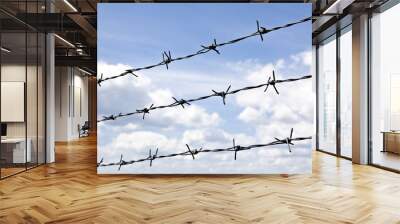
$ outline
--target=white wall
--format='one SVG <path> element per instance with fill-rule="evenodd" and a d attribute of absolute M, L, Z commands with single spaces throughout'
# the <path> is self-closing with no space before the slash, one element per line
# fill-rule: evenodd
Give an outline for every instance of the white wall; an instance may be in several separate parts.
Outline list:
<path fill-rule="evenodd" d="M 70 141 L 79 137 L 78 129 L 78 125 L 83 125 L 88 119 L 88 78 L 84 76 L 84 74 L 75 68 L 69 67 L 56 67 L 55 90 L 55 141 Z"/>
<path fill-rule="evenodd" d="M 36 74 L 36 66 L 27 66 L 19 64 L 3 64 L 1 68 L 2 69 L 2 73 L 1 82 L 22 82 L 26 83 L 26 72 L 28 72 L 28 83 L 30 87 L 34 86 L 34 88 L 27 88 L 27 117 L 28 123 L 24 122 L 7 122 L 7 132 L 8 137 L 25 137 L 25 126 L 28 125 L 28 136 L 34 132 L 36 136 L 36 125 L 37 117 L 36 113 L 31 112 L 33 111 L 36 112 L 37 103 L 36 86 L 36 80 L 32 80 L 30 77 L 31 74 Z M 7 110 L 7 108 L 1 108 L 1 110 Z M 8 96 L 2 96 L 3 98 Z M 44 105 L 39 105 L 40 107 Z M 24 110 L 24 108 L 21 109 Z"/>
<path fill-rule="evenodd" d="M 45 134 L 44 125 L 45 127 L 44 102 L 45 98 L 44 81 L 44 76 L 41 66 L 20 64 L 21 63 L 5 63 L 1 65 L 2 75 L 2 87 L 5 83 L 9 82 L 13 83 L 18 82 L 25 85 L 17 93 L 13 93 L 2 88 L 2 105 L 1 109 L 3 115 L 8 113 L 19 114 L 18 120 L 8 121 L 2 118 L 3 122 L 7 124 L 7 138 L 24 138 L 26 135 L 29 140 L 29 148 L 31 149 L 32 161 L 35 162 L 37 158 L 39 163 L 44 163 L 45 155 L 45 140 L 44 138 Z M 12 99 L 13 101 L 8 103 L 20 104 L 20 107 L 11 107 L 4 103 L 4 99 Z M 20 98 L 21 102 L 17 102 L 15 98 L 6 95 L 23 94 Z M 24 94 L 26 90 L 26 100 Z"/>
<path fill-rule="evenodd" d="M 68 126 L 67 119 L 69 115 L 68 112 L 68 102 L 69 98 L 68 93 L 68 87 L 70 83 L 70 77 L 66 74 L 68 74 L 68 67 L 56 67 L 55 70 L 55 127 L 55 141 L 66 141 L 68 138 Z"/>

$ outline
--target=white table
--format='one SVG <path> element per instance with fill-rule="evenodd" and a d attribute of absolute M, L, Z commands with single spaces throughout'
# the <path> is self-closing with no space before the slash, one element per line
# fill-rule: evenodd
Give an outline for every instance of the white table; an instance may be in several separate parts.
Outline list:
<path fill-rule="evenodd" d="M 13 163 L 22 163 L 31 162 L 31 148 L 32 142 L 30 138 L 27 138 L 27 143 L 28 143 L 26 148 L 27 150 L 25 152 L 25 138 L 4 138 L 6 139 L 1 139 L 1 144 L 4 145 L 13 145 Z"/>

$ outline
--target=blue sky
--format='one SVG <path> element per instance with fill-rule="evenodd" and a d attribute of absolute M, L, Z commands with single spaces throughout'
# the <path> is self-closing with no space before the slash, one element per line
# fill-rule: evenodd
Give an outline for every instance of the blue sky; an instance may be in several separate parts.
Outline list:
<path fill-rule="evenodd" d="M 259 20 L 261 25 L 267 28 L 276 26 L 310 16 L 311 10 L 310 4 L 140 4 L 136 5 L 126 4 L 99 4 L 98 28 L 99 42 L 99 59 L 112 63 L 124 63 L 141 65 L 160 60 L 161 52 L 170 49 L 173 55 L 183 55 L 198 50 L 201 44 L 208 44 L 215 38 L 219 41 L 223 41 L 256 31 L 256 20 Z M 262 44 L 260 39 L 256 38 L 242 42 L 236 46 L 230 46 L 220 50 L 224 52 L 221 56 L 213 55 L 197 58 L 191 63 L 180 62 L 179 66 L 199 68 L 196 63 L 217 64 L 222 61 L 237 60 L 245 58 L 257 58 L 265 62 L 278 57 L 282 57 L 309 49 L 311 45 L 310 27 L 308 22 L 291 28 L 289 31 L 272 33 L 268 34 Z"/>
<path fill-rule="evenodd" d="M 109 162 L 118 160 L 121 153 L 132 159 L 145 156 L 148 152 L 149 147 L 164 147 L 166 152 L 186 150 L 182 147 L 187 143 L 206 147 L 229 146 L 233 137 L 243 140 L 241 145 L 272 141 L 274 137 L 285 137 L 292 126 L 300 130 L 312 130 L 312 100 L 307 98 L 307 94 L 311 94 L 311 81 L 301 81 L 307 84 L 294 83 L 282 88 L 282 95 L 276 96 L 272 92 L 254 91 L 227 98 L 227 106 L 223 106 L 220 99 L 212 99 L 194 104 L 187 109 L 173 108 L 152 112 L 144 122 L 139 115 L 112 122 L 106 122 L 99 126 L 99 158 L 104 157 Z M 311 4 L 99 4 L 98 23 L 98 69 L 105 77 L 117 74 L 127 68 L 139 67 L 160 62 L 162 58 L 161 53 L 170 50 L 173 57 L 181 56 L 198 51 L 201 45 L 209 45 L 214 38 L 222 42 L 256 31 L 256 19 L 263 26 L 267 28 L 293 22 L 311 15 Z M 130 111 L 149 106 L 152 102 L 157 105 L 170 103 L 172 95 L 178 98 L 191 98 L 211 93 L 211 89 L 224 90 L 229 84 L 234 89 L 265 82 L 274 68 L 279 78 L 296 77 L 310 74 L 311 52 L 311 22 L 266 34 L 262 43 L 258 36 L 233 45 L 220 48 L 221 54 L 211 53 L 186 60 L 171 63 L 169 71 L 163 66 L 139 73 L 139 78 L 128 77 L 106 82 L 99 89 L 99 115 Z M 159 165 L 155 168 L 132 166 L 121 169 L 125 173 L 186 173 L 190 172 L 211 173 L 238 173 L 241 166 L 246 166 L 256 158 L 249 154 L 243 161 L 232 164 L 231 160 L 223 156 L 205 156 L 203 163 L 176 159 Z M 256 165 L 243 171 L 249 173 L 306 172 L 311 162 L 307 145 L 300 145 L 297 155 L 288 155 L 278 147 L 268 155 L 272 165 Z M 281 164 L 291 164 L 295 158 L 300 158 L 303 164 L 296 168 L 284 168 Z M 118 172 L 112 168 L 100 168 L 99 172 Z M 208 168 L 207 163 L 219 164 L 212 169 Z M 309 133 L 297 133 L 305 137 Z M 258 164 L 265 164 L 262 159 Z"/>

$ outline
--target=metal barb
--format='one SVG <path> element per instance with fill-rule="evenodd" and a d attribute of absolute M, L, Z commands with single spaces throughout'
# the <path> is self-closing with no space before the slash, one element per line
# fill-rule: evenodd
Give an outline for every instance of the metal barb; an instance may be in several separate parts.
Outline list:
<path fill-rule="evenodd" d="M 272 73 L 273 71 L 273 77 L 271 81 L 271 75 L 268 79 L 268 83 L 267 81 L 266 87 L 264 91 L 265 92 L 266 92 L 269 86 L 269 85 L 273 86 L 274 89 L 277 94 L 279 95 L 279 91 L 277 89 L 276 84 L 277 82 L 275 81 L 277 81 L 275 76 L 275 72 L 273 69 Z"/>
<path fill-rule="evenodd" d="M 282 144 L 283 143 L 287 145 L 288 147 L 289 152 L 293 152 L 291 150 L 291 146 L 289 145 L 295 145 L 292 143 L 293 139 L 293 130 L 295 129 L 291 128 L 290 137 L 286 137 L 286 138 L 282 140 L 275 137 L 276 140 L 278 144 Z"/>
<path fill-rule="evenodd" d="M 293 129 L 294 128 L 291 128 L 290 137 L 286 138 L 286 144 L 287 142 L 289 152 L 291 152 L 291 146 L 289 145 L 295 145 L 292 143 Z"/>
<path fill-rule="evenodd" d="M 100 86 L 101 86 L 101 82 L 105 81 L 103 79 L 103 73 L 101 73 L 100 79 L 97 80 L 97 84 Z"/>
<path fill-rule="evenodd" d="M 263 38 L 263 34 L 267 33 L 267 29 L 259 25 L 259 21 L 258 20 L 256 21 L 257 25 L 257 32 L 261 39 L 261 41 L 265 40 Z"/>
<path fill-rule="evenodd" d="M 108 115 L 110 116 L 103 116 L 103 120 L 115 120 L 116 118 L 116 116 L 112 115 Z"/>
<path fill-rule="evenodd" d="M 152 110 L 180 106 L 184 107 L 185 104 L 188 105 L 193 102 L 205 100 L 209 98 L 217 96 L 218 97 L 222 97 L 224 105 L 226 104 L 225 99 L 228 94 L 236 94 L 240 92 L 255 89 L 266 87 L 265 92 L 269 85 L 273 85 L 276 91 L 279 95 L 279 93 L 275 85 L 279 83 L 280 84 L 288 82 L 293 82 L 312 78 L 312 76 L 308 75 L 296 78 L 292 78 L 281 80 L 275 80 L 275 74 L 273 71 L 273 76 L 268 78 L 268 82 L 252 86 L 249 86 L 233 90 L 230 90 L 230 85 L 226 91 L 218 92 L 212 90 L 213 93 L 211 94 L 190 99 L 184 99 L 178 100 L 173 97 L 176 102 L 164 105 L 154 106 L 153 104 L 148 108 L 141 109 L 137 109 L 133 112 L 123 113 L 116 114 L 116 115 L 105 116 L 97 122 L 100 122 L 112 120 L 116 120 L 117 118 L 135 115 L 136 114 L 143 114 L 143 119 L 145 118 L 145 114 L 148 114 Z"/>
<path fill-rule="evenodd" d="M 217 49 L 218 46 L 215 38 L 214 37 L 214 41 L 211 45 L 207 46 L 201 45 L 202 48 L 208 50 L 212 50 L 216 52 L 217 54 L 221 54 L 220 53 Z"/>
<path fill-rule="evenodd" d="M 103 159 L 102 157 L 99 163 L 97 163 L 97 167 L 98 167 L 103 163 Z"/>
<path fill-rule="evenodd" d="M 153 160 L 157 159 L 158 149 L 157 147 L 155 154 L 153 155 L 152 156 L 151 149 L 149 150 L 149 154 L 150 166 L 151 168 Z"/>
<path fill-rule="evenodd" d="M 191 155 L 194 161 L 195 158 L 194 155 L 194 151 L 193 153 L 188 144 L 186 144 L 186 146 L 188 150 L 188 151 Z"/>
<path fill-rule="evenodd" d="M 231 87 L 231 85 L 229 85 L 226 91 L 216 92 L 218 91 L 212 90 L 216 96 L 220 96 L 222 98 L 224 106 L 225 104 L 226 106 L 226 102 L 225 99 L 227 94 L 229 94 L 229 91 Z"/>
<path fill-rule="evenodd" d="M 185 100 L 183 99 L 178 100 L 174 97 L 172 97 L 175 102 L 177 105 L 181 105 L 183 109 L 184 107 L 185 109 L 184 104 L 190 105 L 192 105 Z"/>
<path fill-rule="evenodd" d="M 187 144 L 186 145 L 186 146 L 188 150 L 186 153 L 189 152 L 193 159 L 193 160 L 196 158 L 193 156 L 201 152 L 202 150 L 202 148 L 191 150 L 190 146 Z"/>
<path fill-rule="evenodd" d="M 144 108 L 139 110 L 135 110 L 138 112 L 136 113 L 141 113 L 143 114 L 142 118 L 143 120 L 145 119 L 145 115 L 150 113 L 150 110 L 153 109 L 154 104 L 150 104 L 152 105 L 148 108 Z"/>
<path fill-rule="evenodd" d="M 172 57 L 170 52 L 162 52 L 163 61 L 155 64 L 129 69 L 133 72 L 134 71 L 146 70 L 150 69 L 164 65 L 168 68 L 168 64 L 174 61 L 184 60 L 213 51 L 220 54 L 218 48 L 223 46 L 232 45 L 241 41 L 251 38 L 255 36 L 259 36 L 263 42 L 263 34 L 278 30 L 287 28 L 305 22 L 310 21 L 312 17 L 308 17 L 294 22 L 288 23 L 280 26 L 274 27 L 267 29 L 261 26 L 257 20 L 257 31 L 243 36 L 217 44 L 216 39 L 214 39 L 214 43 L 209 46 L 200 46 L 203 48 L 200 50 L 189 54 L 184 56 L 173 58 Z M 117 75 L 111 76 L 104 79 L 101 79 L 98 81 L 99 87 L 101 82 L 118 78 L 122 77 L 131 73 L 124 72 Z"/>
<path fill-rule="evenodd" d="M 170 50 L 169 52 L 168 50 L 168 54 L 164 51 L 162 55 L 163 57 L 163 62 L 166 66 L 166 67 L 168 71 L 168 64 L 172 62 L 173 60 L 171 56 Z"/>
<path fill-rule="evenodd" d="M 237 152 L 243 149 L 240 145 L 235 145 L 235 140 L 233 137 L 233 148 L 235 153 L 234 156 L 234 160 L 238 159 L 237 158 Z"/>
<path fill-rule="evenodd" d="M 175 153 L 163 155 L 158 155 L 158 148 L 153 156 L 151 148 L 149 151 L 149 154 L 147 158 L 138 159 L 136 160 L 124 161 L 122 155 L 119 162 L 115 163 L 110 163 L 106 164 L 102 163 L 98 165 L 102 167 L 107 166 L 112 166 L 119 165 L 119 168 L 124 165 L 142 162 L 146 161 L 150 161 L 150 168 L 152 165 L 153 160 L 165 158 L 175 157 L 182 156 L 191 156 L 194 161 L 195 155 L 201 153 L 211 153 L 226 152 L 230 152 L 234 151 L 235 155 L 234 159 L 236 160 L 238 151 L 250 150 L 258 148 L 279 145 L 288 145 L 290 153 L 291 151 L 290 145 L 294 145 L 293 141 L 301 141 L 308 140 L 312 139 L 311 136 L 307 137 L 301 137 L 293 138 L 293 129 L 292 127 L 290 136 L 282 140 L 275 137 L 275 141 L 263 144 L 256 144 L 245 146 L 245 147 L 235 144 L 235 140 L 233 138 L 233 148 L 232 146 L 225 148 L 205 149 L 204 151 L 202 148 L 196 149 L 191 149 L 189 145 L 186 143 L 187 150 L 179 153 Z"/>
<path fill-rule="evenodd" d="M 139 76 L 135 74 L 132 69 L 129 69 L 125 71 L 127 72 L 125 73 L 130 74 L 135 77 L 137 77 Z"/>
<path fill-rule="evenodd" d="M 125 165 L 125 161 L 123 159 L 123 155 L 121 154 L 120 158 L 118 171 L 120 171 L 122 165 Z"/>

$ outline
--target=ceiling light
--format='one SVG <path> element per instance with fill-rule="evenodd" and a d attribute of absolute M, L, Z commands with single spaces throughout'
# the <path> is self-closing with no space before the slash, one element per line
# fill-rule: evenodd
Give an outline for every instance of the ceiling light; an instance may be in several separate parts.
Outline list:
<path fill-rule="evenodd" d="M 340 0 L 338 0 L 336 1 L 323 12 L 322 14 L 325 14 L 332 13 L 332 11 L 336 11 Z"/>
<path fill-rule="evenodd" d="M 68 0 L 64 0 L 64 3 L 68 5 L 74 12 L 78 12 L 78 11 Z"/>
<path fill-rule="evenodd" d="M 354 0 L 337 0 L 325 10 L 324 11 L 322 14 L 328 15 L 329 14 L 334 14 L 338 15 L 343 13 L 343 10 L 356 1 Z"/>
<path fill-rule="evenodd" d="M 70 42 L 60 36 L 56 34 L 53 35 L 68 45 L 74 48 L 75 48 L 75 45 L 74 45 Z"/>
<path fill-rule="evenodd" d="M 7 53 L 10 53 L 12 51 L 4 47 L 1 47 L 1 49 L 0 47 L 1 51 L 3 51 Z"/>
<path fill-rule="evenodd" d="M 82 69 L 78 67 L 78 71 L 79 70 L 84 73 L 90 76 L 93 75 L 87 71 Z"/>

